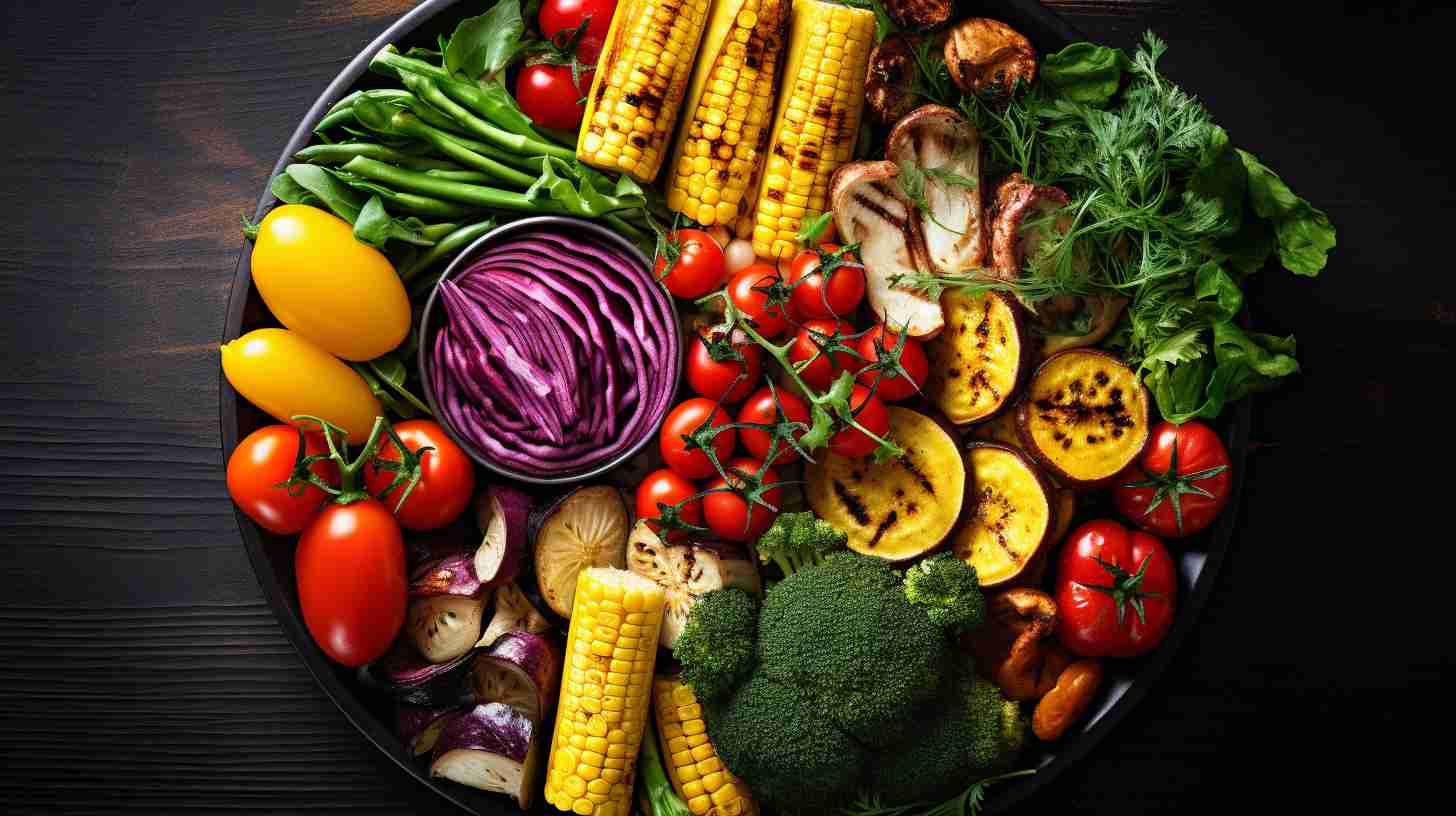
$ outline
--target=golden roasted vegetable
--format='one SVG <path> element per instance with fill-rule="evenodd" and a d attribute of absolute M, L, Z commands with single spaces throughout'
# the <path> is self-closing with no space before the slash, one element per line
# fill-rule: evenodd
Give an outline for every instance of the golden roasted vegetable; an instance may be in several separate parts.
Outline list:
<path fill-rule="evenodd" d="M 1080 488 L 1105 485 L 1139 456 L 1149 439 L 1150 399 L 1136 372 L 1110 353 L 1081 347 L 1061 352 L 1047 359 L 1031 376 L 1026 395 L 1016 410 L 1023 447 L 1065 484 Z"/>
<path fill-rule="evenodd" d="M 1015 393 L 1024 365 L 1026 344 L 1019 310 L 1011 297 L 995 292 L 968 294 L 953 290 L 942 295 L 941 302 L 947 328 L 925 345 L 931 365 L 925 393 L 947 418 L 958 425 L 982 421 L 996 414 Z"/>
<path fill-rule="evenodd" d="M 1056 510 L 1049 485 L 1031 459 L 1019 450 L 998 443 L 977 443 L 970 445 L 965 454 L 965 465 L 970 483 L 966 519 L 952 537 L 953 552 L 975 568 L 983 587 L 999 586 L 1014 580 L 1033 565 L 1056 525 Z"/>
<path fill-rule="evenodd" d="M 586 816 L 630 816 L 634 765 L 648 717 L 654 665 L 666 598 L 658 584 L 628 571 L 613 568 L 589 567 L 578 578 L 566 649 L 566 663 L 544 789 L 545 800 L 560 810 Z"/>
<path fill-rule="evenodd" d="M 907 561 L 936 549 L 959 520 L 967 485 L 966 470 L 954 438 L 932 418 L 908 409 L 892 406 L 888 409 L 890 423 L 888 437 L 906 451 L 902 457 L 875 465 L 869 458 L 851 459 L 824 452 L 817 461 L 806 466 L 806 499 L 816 515 L 848 534 L 849 549 L 893 561 Z"/>
<path fill-rule="evenodd" d="M 1037 54 L 1026 37 L 1004 23 L 993 19 L 976 17 L 960 21 L 948 31 L 944 47 L 944 58 L 952 80 L 962 92 L 988 98 L 1008 96 L 1020 83 L 1029 86 L 1036 78 Z"/>
<path fill-rule="evenodd" d="M 658 732 L 667 773 L 673 787 L 694 816 L 755 816 L 757 807 L 746 784 L 724 766 L 708 737 L 701 707 L 689 686 L 674 677 L 658 675 L 654 684 L 654 707 Z"/>
<path fill-rule="evenodd" d="M 751 235 L 757 256 L 787 258 L 799 250 L 797 235 L 805 221 L 821 215 L 827 205 L 830 177 L 838 166 L 850 160 L 860 125 L 868 56 L 874 42 L 875 17 L 873 12 L 821 0 L 798 0 L 793 4 L 788 60 L 782 79 L 783 87 L 772 126 L 770 148 L 757 198 Z"/>
<path fill-rule="evenodd" d="M 674 148 L 667 190 L 668 207 L 704 225 L 722 224 L 732 228 L 752 211 L 762 160 L 766 152 L 775 95 L 778 59 L 785 41 L 791 0 L 721 0 L 714 5 L 683 109 L 685 113 Z"/>
<path fill-rule="evenodd" d="M 577 155 L 580 160 L 595 167 L 625 173 L 639 181 L 651 184 L 663 162 L 702 37 L 710 0 L 623 0 L 613 17 L 589 92 L 578 140 Z"/>

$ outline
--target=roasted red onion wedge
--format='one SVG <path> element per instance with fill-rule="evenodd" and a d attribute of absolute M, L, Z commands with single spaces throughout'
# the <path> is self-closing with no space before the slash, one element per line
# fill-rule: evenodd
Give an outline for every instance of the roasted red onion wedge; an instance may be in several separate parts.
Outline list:
<path fill-rule="evenodd" d="M 526 494 L 512 488 L 496 485 L 489 488 L 476 499 L 477 520 L 483 533 L 482 542 L 473 556 L 474 571 L 487 586 L 497 586 L 514 580 L 519 574 L 528 544 L 527 524 L 532 502 Z"/>
<path fill-rule="evenodd" d="M 538 786 L 536 768 L 540 741 L 534 721 L 504 703 L 487 703 L 450 718 L 437 739 L 430 770 L 431 775 L 485 791 L 504 793 L 512 797 L 523 810 L 530 807 L 532 791 Z"/>
<path fill-rule="evenodd" d="M 531 718 L 533 722 L 540 722 L 553 705 L 558 688 L 561 665 L 561 656 L 552 641 L 540 635 L 523 632 L 510 632 L 500 638 L 488 652 L 479 654 L 475 659 L 471 677 L 471 684 L 477 703 L 496 702 L 505 703 Z"/>

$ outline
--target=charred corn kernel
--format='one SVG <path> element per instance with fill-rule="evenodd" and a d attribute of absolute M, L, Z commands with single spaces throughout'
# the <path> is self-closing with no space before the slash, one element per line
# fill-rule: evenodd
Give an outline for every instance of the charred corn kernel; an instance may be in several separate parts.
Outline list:
<path fill-rule="evenodd" d="M 582 162 L 607 170 L 623 172 L 644 183 L 653 182 L 666 155 L 677 114 L 688 87 L 695 54 L 704 31 L 711 0 L 683 0 L 678 4 L 661 0 L 622 0 L 613 16 L 590 89 L 577 146 L 577 156 Z"/>
<path fill-rule="evenodd" d="M 695 816 L 756 816 L 757 809 L 747 785 L 724 767 L 706 736 L 701 707 L 696 700 L 691 688 L 674 677 L 658 676 L 654 680 L 653 697 L 659 736 L 671 784 Z"/>
<path fill-rule="evenodd" d="M 705 225 L 730 224 L 750 215 L 758 173 L 767 149 L 767 127 L 774 103 L 776 67 L 786 38 L 791 0 L 717 0 L 712 11 L 684 108 L 685 117 L 676 142 L 671 166 L 677 173 L 667 182 L 669 207 Z M 729 166 L 736 160 L 743 164 L 737 171 Z M 691 164 L 684 163 L 683 157 L 697 157 Z"/>
<path fill-rule="evenodd" d="M 823 0 L 797 0 L 793 7 L 785 73 L 786 95 L 779 102 L 770 132 L 772 137 L 750 231 L 757 256 L 787 258 L 798 250 L 797 235 L 804 222 L 818 216 L 827 208 L 828 180 L 837 167 L 850 159 L 859 128 L 868 56 L 873 44 L 875 17 L 870 10 L 852 8 Z M 793 206 L 782 207 L 790 195 L 796 196 Z"/>
<path fill-rule="evenodd" d="M 627 771 L 628 759 L 637 755 L 647 717 L 656 647 L 666 599 L 659 585 L 625 570 L 592 567 L 579 574 L 566 650 L 582 661 L 573 660 L 573 667 L 582 671 L 582 681 L 567 680 L 558 707 L 544 794 L 547 801 L 558 809 L 588 816 L 626 816 L 629 812 L 634 775 Z M 641 634 L 624 637 L 622 631 L 630 624 Z"/>

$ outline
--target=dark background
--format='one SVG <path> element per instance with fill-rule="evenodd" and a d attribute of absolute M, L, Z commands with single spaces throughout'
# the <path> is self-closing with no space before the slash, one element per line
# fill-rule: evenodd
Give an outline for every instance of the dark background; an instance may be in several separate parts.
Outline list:
<path fill-rule="evenodd" d="M 0 13 L 0 532 L 0 812 L 450 812 L 357 734 L 312 682 L 261 596 L 224 489 L 218 414 L 218 346 L 239 247 L 239 216 L 252 208 L 282 145 L 315 96 L 354 53 L 413 3 L 406 0 L 11 2 Z M 1333 4 L 1060 1 L 1050 4 L 1093 39 L 1128 47 L 1149 26 L 1171 43 L 1164 72 L 1202 96 L 1238 145 L 1254 152 L 1339 227 L 1339 248 L 1317 281 L 1268 270 L 1248 290 L 1255 327 L 1298 336 L 1305 373 L 1257 403 L 1240 530 L 1201 622 L 1147 698 L 1092 755 L 1027 804 L 1026 812 L 1385 811 L 1414 796 L 1438 767 L 1416 750 L 1422 739 L 1444 740 L 1451 718 L 1446 685 L 1453 661 L 1444 575 L 1449 559 L 1452 350 L 1456 310 L 1449 84 L 1452 14 L 1413 7 L 1368 11 Z"/>

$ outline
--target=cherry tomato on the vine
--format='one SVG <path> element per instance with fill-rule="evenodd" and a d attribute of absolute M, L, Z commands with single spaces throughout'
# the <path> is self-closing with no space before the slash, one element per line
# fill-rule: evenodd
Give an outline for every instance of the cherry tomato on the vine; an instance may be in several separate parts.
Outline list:
<path fill-rule="evenodd" d="M 888 411 L 883 402 L 863 386 L 855 385 L 849 399 L 851 411 L 859 425 L 883 439 L 889 428 Z M 828 445 L 831 452 L 847 458 L 858 458 L 868 455 L 878 447 L 878 443 L 855 426 L 847 426 L 831 436 Z"/>
<path fill-rule="evenodd" d="M 701 499 L 691 499 L 698 491 L 695 484 L 669 468 L 663 468 L 649 474 L 639 485 L 635 494 L 636 516 L 640 519 L 661 519 L 662 511 L 658 503 L 671 506 L 681 504 L 677 511 L 677 519 L 692 525 L 701 525 L 702 519 Z M 669 539 L 681 538 L 687 531 L 677 530 L 669 533 Z M 657 524 L 650 524 L 654 530 L 660 530 Z"/>
<path fill-rule="evenodd" d="M 310 484 L 295 488 L 296 496 L 280 485 L 289 479 L 298 453 L 299 430 L 291 425 L 267 425 L 253 432 L 240 442 L 229 459 L 227 467 L 227 481 L 230 495 L 239 508 L 262 527 L 277 534 L 297 534 L 321 511 L 328 496 L 323 490 Z M 331 485 L 336 487 L 339 477 L 337 465 L 326 459 L 311 464 L 310 471 Z M 320 434 L 305 434 L 305 456 L 327 454 L 327 448 Z"/>
<path fill-rule="evenodd" d="M 704 329 L 690 344 L 686 369 L 686 378 L 693 391 L 703 397 L 725 403 L 737 403 L 746 397 L 759 383 L 761 375 L 761 349 L 754 342 L 730 343 L 724 338 L 711 336 L 709 329 Z M 742 360 L 714 359 L 715 354 L 722 356 L 735 351 Z"/>
<path fill-rule="evenodd" d="M 571 130 L 579 127 L 585 108 L 577 102 L 588 94 L 591 84 L 591 70 L 581 70 L 579 83 L 573 82 L 571 66 L 536 62 L 522 68 L 516 78 L 515 97 L 523 112 L 537 124 L 548 128 Z"/>
<path fill-rule="evenodd" d="M 703 230 L 684 228 L 672 232 L 666 239 L 677 254 L 669 269 L 667 256 L 659 255 L 656 260 L 654 274 L 674 296 L 689 299 L 701 297 L 719 288 L 723 283 L 725 276 L 725 259 L 723 250 L 711 236 Z"/>
<path fill-rule="evenodd" d="M 1174 617 L 1177 593 L 1177 571 L 1162 541 L 1148 533 L 1129 529 L 1115 521 L 1103 519 L 1085 523 L 1072 532 L 1061 549 L 1056 562 L 1053 592 L 1058 611 L 1057 640 L 1071 653 L 1086 657 L 1125 657 L 1146 654 L 1164 639 Z"/>
<path fill-rule="evenodd" d="M 907 337 L 900 349 L 899 365 L 910 376 L 908 380 L 895 370 L 866 368 L 857 375 L 858 381 L 867 387 L 877 382 L 875 393 L 884 401 L 895 402 L 913 397 L 924 385 L 928 375 L 928 358 L 920 341 Z M 892 356 L 899 341 L 899 335 L 886 330 L 882 324 L 874 327 L 861 336 L 856 345 L 865 365 Z"/>
<path fill-rule="evenodd" d="M 437 422 L 421 419 L 401 422 L 393 427 L 408 449 L 415 451 L 427 447 L 433 448 L 422 455 L 420 479 L 411 491 L 403 506 L 394 512 L 401 526 L 416 531 L 433 530 L 446 526 L 460 516 L 473 496 L 475 485 L 474 467 L 470 459 Z M 397 472 L 379 468 L 374 460 L 363 465 L 367 490 L 376 497 L 394 481 Z M 400 453 L 392 441 L 386 438 L 379 447 L 376 460 L 400 461 Z M 393 510 L 406 486 L 406 481 L 389 493 L 382 501 Z"/>
<path fill-rule="evenodd" d="M 1192 535 L 1208 527 L 1227 504 L 1232 486 L 1231 461 L 1224 445 L 1215 431 L 1203 422 L 1192 421 L 1179 425 L 1164 421 L 1152 428 L 1151 440 L 1141 457 L 1118 475 L 1112 492 L 1114 502 L 1120 513 L 1139 527 L 1166 538 L 1180 538 Z"/>
<path fill-rule="evenodd" d="M 740 271 L 730 279 L 728 286 L 729 297 L 742 314 L 753 322 L 757 331 L 768 338 L 776 337 L 786 329 L 788 314 L 784 304 L 769 304 L 769 288 L 783 285 L 783 280 L 775 266 L 764 263 L 755 263 Z"/>
<path fill-rule="evenodd" d="M 794 258 L 789 270 L 789 281 L 793 286 L 790 303 L 796 313 L 805 319 L 842 317 L 849 315 L 857 308 L 865 293 L 866 282 L 864 269 L 857 265 L 837 265 L 830 269 L 827 282 L 820 270 L 822 261 L 820 252 L 805 248 Z M 823 244 L 820 249 L 827 254 L 837 251 L 841 248 L 833 244 Z M 845 260 L 853 260 L 853 256 L 847 256 Z"/>
<path fill-rule="evenodd" d="M 573 34 L 583 20 L 590 19 L 578 42 L 576 52 L 578 59 L 584 64 L 594 66 L 604 45 L 617 0 L 547 0 L 542 4 L 538 19 L 538 24 L 543 37 L 558 43 Z"/>
<path fill-rule="evenodd" d="M 294 556 L 299 599 L 305 622 L 315 642 L 333 661 L 356 668 L 385 654 L 405 621 L 407 590 L 404 547 L 400 527 L 388 508 L 375 499 L 368 498 L 345 504 L 331 504 L 303 530 Z"/>
<path fill-rule="evenodd" d="M 716 475 L 717 471 L 705 451 L 699 448 L 688 449 L 686 437 L 690 437 L 712 416 L 711 428 L 730 424 L 731 419 L 723 409 L 716 406 L 713 400 L 702 398 L 693 398 L 685 401 L 673 409 L 664 420 L 659 437 L 660 450 L 666 465 L 686 479 L 702 479 Z M 712 438 L 711 447 L 720 463 L 725 463 L 733 451 L 737 439 L 733 428 L 717 430 Z"/>
<path fill-rule="evenodd" d="M 769 529 L 778 513 L 760 504 L 754 504 L 750 513 L 750 503 L 735 491 L 723 490 L 703 496 L 703 515 L 707 525 L 716 535 L 731 541 L 754 541 Z M 746 474 L 752 479 L 762 468 L 763 474 L 757 477 L 764 486 L 777 485 L 781 480 L 776 470 L 771 467 L 764 469 L 762 461 L 743 457 L 725 465 L 735 487 L 743 488 L 746 483 L 739 473 Z M 782 490 L 776 486 L 762 492 L 761 499 L 776 508 L 781 508 Z M 724 488 L 730 483 L 720 477 L 707 484 L 705 489 Z"/>
<path fill-rule="evenodd" d="M 793 343 L 788 352 L 789 360 L 796 365 L 809 361 L 797 371 L 804 383 L 819 391 L 826 390 L 842 371 L 857 372 L 864 363 L 851 351 L 842 349 L 823 351 L 830 343 L 833 336 L 838 335 L 833 343 L 852 349 L 858 341 L 851 337 L 855 330 L 848 322 L 841 320 L 811 320 L 804 323 L 795 336 Z"/>
<path fill-rule="evenodd" d="M 786 421 L 811 424 L 811 413 L 809 407 L 802 399 L 782 388 L 771 390 L 766 386 L 749 396 L 741 408 L 737 417 L 738 423 L 774 424 L 779 420 L 775 402 L 775 393 Z M 772 437 L 769 432 L 755 428 L 739 428 L 738 434 L 743 448 L 762 461 L 768 458 Z M 779 440 L 772 462 L 775 465 L 789 464 L 800 459 L 800 455 L 784 440 Z M 802 436 L 807 430 L 801 430 L 794 434 L 795 440 Z"/>

